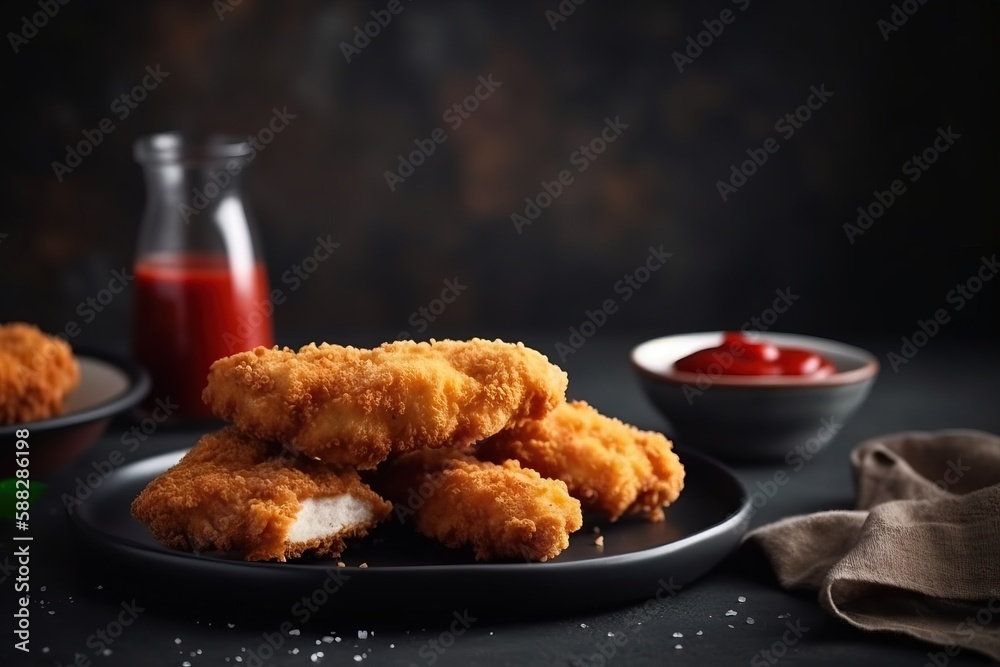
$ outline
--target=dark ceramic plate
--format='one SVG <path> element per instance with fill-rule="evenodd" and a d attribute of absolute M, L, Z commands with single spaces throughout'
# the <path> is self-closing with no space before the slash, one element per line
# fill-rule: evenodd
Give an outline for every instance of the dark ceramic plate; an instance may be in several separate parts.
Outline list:
<path fill-rule="evenodd" d="M 156 542 L 146 527 L 130 516 L 130 504 L 147 483 L 179 460 L 183 452 L 169 453 L 122 467 L 110 476 L 70 518 L 84 540 L 98 555 L 113 561 L 116 574 L 136 577 L 147 585 L 178 583 L 188 591 L 215 592 L 226 598 L 238 597 L 250 603 L 268 595 L 306 596 L 336 587 L 331 608 L 451 608 L 598 607 L 669 595 L 707 572 L 736 547 L 747 527 L 750 505 L 745 487 L 729 470 L 705 456 L 689 451 L 679 451 L 687 472 L 685 489 L 677 503 L 667 509 L 665 522 L 653 523 L 627 518 L 613 524 L 589 516 L 583 529 L 572 535 L 569 548 L 556 558 L 543 563 L 521 562 L 477 563 L 465 549 L 448 549 L 419 535 L 393 517 L 360 543 L 351 544 L 343 558 L 348 567 L 338 568 L 332 560 L 303 560 L 292 563 L 248 563 L 217 553 L 193 554 L 166 549 Z M 595 547 L 595 525 L 604 537 L 604 548 Z"/>

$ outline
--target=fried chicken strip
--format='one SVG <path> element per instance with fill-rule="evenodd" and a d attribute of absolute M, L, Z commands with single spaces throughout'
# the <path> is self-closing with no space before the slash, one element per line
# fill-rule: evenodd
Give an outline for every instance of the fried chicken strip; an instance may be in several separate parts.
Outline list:
<path fill-rule="evenodd" d="M 397 503 L 397 513 L 411 518 L 418 532 L 451 547 L 471 546 L 477 560 L 516 559 L 543 561 L 556 556 L 569 545 L 568 535 L 583 526 L 580 503 L 569 495 L 564 482 L 543 478 L 533 470 L 523 468 L 514 460 L 499 465 L 481 461 L 455 450 L 435 449 L 402 454 L 379 469 L 372 486 Z"/>
<path fill-rule="evenodd" d="M 48 418 L 61 413 L 66 396 L 79 384 L 80 375 L 79 367 L 68 344 L 58 337 L 46 335 L 33 325 L 21 323 L 0 326 L 0 423 L 9 424 L 29 422 Z"/>
<path fill-rule="evenodd" d="M 476 455 L 482 459 L 497 462 L 513 459 L 547 477 L 561 480 L 566 483 L 570 493 L 581 501 L 585 510 L 601 512 L 614 521 L 626 514 L 642 514 L 652 521 L 664 520 L 663 507 L 675 501 L 683 488 L 684 469 L 668 440 L 662 434 L 639 430 L 618 420 L 604 416 L 583 401 L 560 405 L 541 420 L 528 421 L 498 434 L 480 443 Z"/>
<path fill-rule="evenodd" d="M 394 342 L 372 350 L 324 344 L 303 346 L 300 350 L 259 348 L 222 359 L 212 365 L 203 397 L 215 414 L 257 438 L 280 441 L 301 453 L 327 462 L 372 469 L 392 453 L 430 447 L 468 445 L 528 418 L 539 418 L 564 400 L 567 375 L 540 353 L 523 345 L 475 339 L 468 341 Z"/>
<path fill-rule="evenodd" d="M 338 471 L 326 465 L 286 452 L 280 445 L 247 438 L 231 427 L 206 436 L 175 466 L 150 483 L 132 503 L 132 515 L 148 526 L 158 541 L 172 549 L 237 551 L 247 561 L 275 560 L 282 562 L 305 554 L 336 557 L 344 551 L 346 538 L 361 537 L 390 514 L 392 506 L 362 482 L 355 470 Z"/>

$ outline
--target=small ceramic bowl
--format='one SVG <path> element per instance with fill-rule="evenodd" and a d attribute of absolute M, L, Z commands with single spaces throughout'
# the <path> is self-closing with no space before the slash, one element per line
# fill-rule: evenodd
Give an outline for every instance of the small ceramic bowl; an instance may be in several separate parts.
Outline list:
<path fill-rule="evenodd" d="M 62 414 L 48 419 L 19 424 L 0 425 L 0 442 L 5 443 L 6 454 L 0 462 L 0 477 L 10 477 L 15 469 L 14 445 L 19 430 L 28 430 L 30 472 L 33 479 L 61 469 L 73 461 L 103 433 L 113 416 L 137 405 L 150 390 L 149 375 L 139 366 L 109 354 L 92 352 L 82 353 L 74 351 L 80 370 L 80 385 L 67 396 Z"/>
<path fill-rule="evenodd" d="M 798 457 L 806 460 L 828 444 L 865 399 L 875 381 L 879 368 L 878 360 L 865 350 L 830 340 L 807 336 L 777 333 L 749 334 L 752 339 L 787 347 L 808 349 L 825 357 L 835 365 L 836 372 L 820 379 L 798 376 L 731 376 L 716 374 L 712 377 L 675 370 L 674 362 L 696 351 L 721 345 L 724 332 L 706 332 L 668 336 L 647 341 L 634 348 L 631 355 L 632 364 L 648 397 L 672 426 L 673 435 L 681 445 L 697 448 L 729 461 L 740 462 L 784 460 L 791 464 Z"/>

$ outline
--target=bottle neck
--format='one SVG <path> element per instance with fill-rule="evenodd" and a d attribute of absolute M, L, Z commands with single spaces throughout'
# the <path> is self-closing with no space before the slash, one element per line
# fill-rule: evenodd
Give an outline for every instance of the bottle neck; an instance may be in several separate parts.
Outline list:
<path fill-rule="evenodd" d="M 231 158 L 227 160 L 212 161 L 195 164 L 177 162 L 143 164 L 147 191 L 147 215 L 154 210 L 158 216 L 177 214 L 188 224 L 194 224 L 200 220 L 211 221 L 220 207 L 230 206 L 230 200 L 239 200 L 242 195 L 243 173 L 247 162 L 241 158 Z"/>
<path fill-rule="evenodd" d="M 242 194 L 243 172 L 248 163 L 242 157 L 215 160 L 147 162 L 143 164 L 147 190 L 147 202 L 142 222 L 137 253 L 140 258 L 161 253 L 187 253 L 225 255 L 231 264 L 247 265 L 259 256 L 255 231 L 245 209 Z"/>

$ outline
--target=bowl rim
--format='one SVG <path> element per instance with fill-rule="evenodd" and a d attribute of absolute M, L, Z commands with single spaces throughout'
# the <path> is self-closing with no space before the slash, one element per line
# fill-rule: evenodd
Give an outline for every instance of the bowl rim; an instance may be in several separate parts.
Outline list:
<path fill-rule="evenodd" d="M 817 341 L 841 347 L 845 353 L 858 358 L 863 364 L 860 368 L 837 372 L 823 378 L 811 378 L 807 376 L 757 376 L 719 375 L 709 379 L 710 387 L 776 389 L 796 389 L 825 388 L 858 384 L 876 377 L 881 367 L 876 356 L 864 349 L 831 339 L 802 334 L 769 331 L 749 333 L 758 334 L 765 341 L 769 335 L 776 335 L 804 340 L 803 345 L 808 348 L 808 341 Z M 693 385 L 704 381 L 704 374 L 672 370 L 655 372 L 638 362 L 637 354 L 640 348 L 653 343 L 683 336 L 710 335 L 722 335 L 726 332 L 721 330 L 672 334 L 646 340 L 633 347 L 630 353 L 630 360 L 633 370 L 643 376 L 663 383 L 680 386 Z"/>
<path fill-rule="evenodd" d="M 5 425 L 0 425 L 0 437 L 12 436 L 20 429 L 29 429 L 32 433 L 49 431 L 81 425 L 110 417 L 133 407 L 146 397 L 151 387 L 150 377 L 145 369 L 136 363 L 119 355 L 101 350 L 87 348 L 81 346 L 73 350 L 74 357 L 93 359 L 115 367 L 127 376 L 129 384 L 121 393 L 92 407 L 42 420 Z"/>

